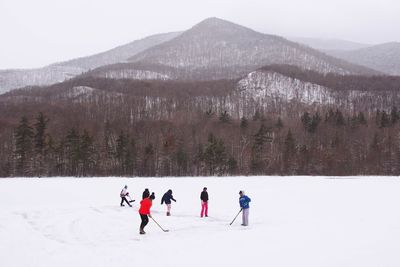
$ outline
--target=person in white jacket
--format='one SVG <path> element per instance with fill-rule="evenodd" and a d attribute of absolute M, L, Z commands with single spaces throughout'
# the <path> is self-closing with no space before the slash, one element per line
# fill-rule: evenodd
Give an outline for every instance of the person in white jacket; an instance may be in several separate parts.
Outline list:
<path fill-rule="evenodd" d="M 127 201 L 126 197 L 129 196 L 129 192 L 127 191 L 128 187 L 126 184 L 123 189 L 122 189 L 120 193 L 121 201 L 120 206 L 123 207 L 124 205 L 124 200 L 131 208 L 132 206 L 128 200 Z"/>

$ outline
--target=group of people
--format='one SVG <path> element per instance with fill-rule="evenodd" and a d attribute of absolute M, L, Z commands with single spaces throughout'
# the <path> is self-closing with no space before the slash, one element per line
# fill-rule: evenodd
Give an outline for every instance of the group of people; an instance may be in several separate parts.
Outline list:
<path fill-rule="evenodd" d="M 139 213 L 141 220 L 140 229 L 139 234 L 145 234 L 144 228 L 148 223 L 150 218 L 152 218 L 150 210 L 152 206 L 152 203 L 155 198 L 155 194 L 153 191 L 150 195 L 150 190 L 146 188 L 142 195 L 142 199 L 140 203 Z M 244 191 L 239 191 L 239 204 L 241 209 L 242 215 L 242 226 L 248 226 L 249 211 L 251 199 L 246 195 Z M 208 194 L 207 187 L 204 187 L 200 195 L 201 204 L 201 208 L 200 217 L 208 217 L 208 204 L 209 198 Z M 166 204 L 167 208 L 166 216 L 171 216 L 171 205 L 172 201 L 176 202 L 176 199 L 174 199 L 172 190 L 170 188 L 163 196 L 161 199 L 161 205 Z M 121 201 L 120 206 L 124 206 L 124 202 L 128 204 L 132 208 L 131 202 L 135 201 L 130 198 L 127 185 L 126 184 L 120 193 Z M 126 198 L 129 197 L 130 201 Z"/>

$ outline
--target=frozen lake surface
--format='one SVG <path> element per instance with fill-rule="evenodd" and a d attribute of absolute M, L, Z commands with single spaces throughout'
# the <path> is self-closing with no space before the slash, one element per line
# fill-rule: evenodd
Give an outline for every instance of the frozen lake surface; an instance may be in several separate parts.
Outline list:
<path fill-rule="evenodd" d="M 313 267 L 400 267 L 399 249 L 400 245 L 400 179 L 396 177 L 352 177 L 336 179 L 324 177 L 250 177 L 217 178 L 197 177 L 196 178 L 64 178 L 0 179 L 0 266 L 8 267 L 83 266 L 109 267 L 114 266 L 125 266 L 202 267 L 206 266 L 231 267 L 255 266 L 292 267 L 296 266 Z M 171 232 L 163 233 L 151 220 L 146 229 L 147 235 L 139 236 L 138 202 L 134 202 L 132 207 L 120 207 L 119 192 L 126 183 L 133 199 L 139 200 L 144 188 L 148 188 L 157 195 L 152 208 L 154 218 Z M 240 227 L 240 218 L 230 227 L 230 222 L 239 210 L 238 199 L 238 190 L 244 190 L 252 200 L 250 212 L 250 227 Z M 210 195 L 209 218 L 200 218 L 200 192 L 205 185 Z M 165 206 L 160 205 L 161 197 L 170 188 L 178 202 L 172 204 L 172 217 L 165 217 Z"/>

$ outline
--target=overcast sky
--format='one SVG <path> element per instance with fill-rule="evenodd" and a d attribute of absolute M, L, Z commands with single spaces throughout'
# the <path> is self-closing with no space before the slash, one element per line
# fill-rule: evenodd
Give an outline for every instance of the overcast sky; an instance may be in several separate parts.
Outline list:
<path fill-rule="evenodd" d="M 365 43 L 379 43 L 393 41 L 400 41 L 400 1 L 396 0 L 283 0 L 276 1 L 260 0 L 0 0 L 0 69 L 9 68 L 27 68 L 38 67 L 55 62 L 97 53 L 156 33 L 186 30 L 207 17 L 219 17 L 254 29 L 261 32 L 286 36 L 345 39 Z"/>

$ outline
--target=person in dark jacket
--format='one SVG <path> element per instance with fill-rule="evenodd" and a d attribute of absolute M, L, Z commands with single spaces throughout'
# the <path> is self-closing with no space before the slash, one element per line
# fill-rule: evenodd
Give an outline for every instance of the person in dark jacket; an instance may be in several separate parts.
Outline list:
<path fill-rule="evenodd" d="M 167 206 L 167 211 L 166 215 L 169 216 L 171 215 L 170 210 L 171 212 L 171 201 L 172 199 L 175 203 L 177 201 L 173 198 L 172 194 L 172 190 L 170 188 L 163 196 L 161 200 L 161 205 L 165 204 L 164 203 L 164 201 Z"/>
<path fill-rule="evenodd" d="M 143 193 L 142 195 L 142 199 L 148 198 L 150 195 L 149 189 L 146 188 Z"/>
<path fill-rule="evenodd" d="M 208 217 L 208 203 L 209 199 L 207 189 L 208 188 L 204 187 L 202 192 L 201 193 L 200 197 L 201 201 L 201 205 L 202 207 L 200 216 L 203 217 L 205 214 L 205 217 Z"/>
<path fill-rule="evenodd" d="M 155 194 L 156 193 L 152 192 L 149 198 L 153 201 L 155 198 Z"/>
<path fill-rule="evenodd" d="M 151 217 L 150 209 L 152 205 L 152 201 L 149 197 L 145 197 L 140 203 L 139 216 L 140 214 L 141 219 L 140 230 L 140 234 L 142 234 L 142 235 L 146 233 L 144 230 L 145 226 L 148 224 L 149 220 L 148 218 Z"/>
<path fill-rule="evenodd" d="M 244 191 L 240 191 L 239 194 L 240 195 L 239 202 L 240 206 L 242 210 L 242 226 L 248 226 L 249 210 L 249 204 L 251 201 L 251 200 L 247 195 L 246 196 Z"/>

